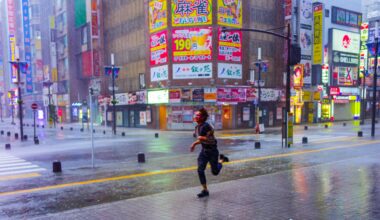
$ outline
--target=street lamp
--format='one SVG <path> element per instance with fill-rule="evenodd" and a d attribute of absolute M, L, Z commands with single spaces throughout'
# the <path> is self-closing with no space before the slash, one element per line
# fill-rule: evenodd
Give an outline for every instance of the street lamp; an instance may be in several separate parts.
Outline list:
<path fill-rule="evenodd" d="M 10 62 L 16 69 L 17 67 L 17 82 L 14 84 L 17 84 L 18 90 L 18 102 L 19 110 L 20 128 L 20 133 L 21 137 L 20 139 L 22 142 L 24 137 L 23 132 L 23 109 L 22 104 L 23 106 L 21 87 L 22 82 L 21 84 L 20 70 L 23 66 L 24 69 L 26 67 L 27 69 L 27 63 L 25 62 L 21 62 L 19 58 L 19 52 L 17 46 L 16 49 L 16 61 L 12 61 Z"/>
<path fill-rule="evenodd" d="M 120 68 L 119 67 L 115 67 L 114 60 L 114 54 L 111 54 L 111 66 L 105 66 L 105 75 L 107 75 L 112 77 L 112 91 L 113 99 L 111 102 L 113 106 L 113 132 L 115 136 L 116 134 L 116 103 L 117 103 L 115 95 L 115 79 L 116 77 L 117 79 Z"/>
<path fill-rule="evenodd" d="M 56 127 L 56 123 L 55 118 L 53 113 L 53 109 L 52 109 L 53 107 L 51 103 L 51 98 L 52 96 L 51 91 L 50 89 L 53 84 L 53 82 L 49 80 L 44 82 L 43 81 L 43 86 L 48 88 L 48 117 L 47 117 L 49 121 L 51 119 L 53 122 L 54 128 Z"/>
<path fill-rule="evenodd" d="M 225 34 L 225 32 L 232 31 L 242 31 L 255 32 L 272 35 L 286 40 L 287 42 L 288 53 L 287 60 L 287 68 L 286 89 L 286 107 L 285 122 L 284 122 L 286 127 L 284 131 L 285 131 L 286 147 L 290 147 L 289 141 L 288 138 L 289 131 L 288 130 L 288 116 L 290 112 L 290 79 L 291 75 L 290 70 L 291 65 L 294 65 L 300 62 L 300 48 L 297 46 L 292 47 L 291 43 L 290 28 L 290 24 L 288 24 L 287 27 L 287 36 L 283 35 L 269 31 L 256 29 L 240 28 L 242 29 L 238 28 L 228 29 L 224 27 L 222 29 L 222 34 L 226 35 Z M 292 53 L 294 56 L 291 58 Z"/>

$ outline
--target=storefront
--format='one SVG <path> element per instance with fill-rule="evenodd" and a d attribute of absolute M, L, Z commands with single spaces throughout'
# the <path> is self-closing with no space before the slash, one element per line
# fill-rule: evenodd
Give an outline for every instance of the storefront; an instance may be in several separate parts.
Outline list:
<path fill-rule="evenodd" d="M 330 93 L 332 105 L 331 107 L 333 120 L 339 121 L 340 120 L 354 120 L 359 119 L 360 115 L 361 106 L 360 103 L 360 90 L 359 88 L 351 87 L 330 87 Z"/>

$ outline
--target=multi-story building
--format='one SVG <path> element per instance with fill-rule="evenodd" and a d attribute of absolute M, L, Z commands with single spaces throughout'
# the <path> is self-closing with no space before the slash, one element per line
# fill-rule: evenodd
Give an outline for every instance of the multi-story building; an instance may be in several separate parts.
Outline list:
<path fill-rule="evenodd" d="M 319 0 L 321 1 L 302 0 L 300 1 L 293 1 L 293 6 L 290 13 L 292 19 L 292 25 L 293 39 L 299 43 L 302 49 L 302 58 L 301 65 L 295 65 L 292 99 L 292 107 L 295 117 L 296 123 L 309 122 L 358 119 L 360 115 L 360 108 L 361 92 L 358 86 L 360 81 L 359 66 L 360 36 L 360 27 L 362 22 L 361 5 L 361 1 L 350 1 L 350 5 L 345 0 L 329 1 Z"/>
<path fill-rule="evenodd" d="M 103 1 L 104 23 L 104 53 L 106 63 L 110 64 L 110 53 L 115 54 L 115 65 L 122 67 L 116 82 L 118 88 L 116 116 L 118 126 L 135 127 L 147 127 L 165 129 L 193 129 L 192 118 L 195 110 L 203 105 L 210 111 L 210 120 L 217 129 L 224 129 L 242 127 L 254 127 L 256 123 L 257 90 L 253 84 L 258 78 L 258 47 L 262 52 L 262 84 L 260 105 L 264 123 L 269 126 L 278 124 L 282 118 L 283 80 L 283 73 L 286 69 L 283 54 L 284 40 L 262 34 L 237 31 L 222 32 L 222 27 L 233 28 L 255 28 L 267 30 L 283 31 L 283 6 L 276 1 L 248 1 L 236 0 L 232 1 L 212 0 L 182 2 L 174 0 L 134 0 L 130 1 Z"/>
<path fill-rule="evenodd" d="M 362 2 L 362 6 L 363 20 L 364 22 L 368 22 L 369 20 L 373 18 L 380 17 L 380 1 L 378 0 L 363 0 Z"/>

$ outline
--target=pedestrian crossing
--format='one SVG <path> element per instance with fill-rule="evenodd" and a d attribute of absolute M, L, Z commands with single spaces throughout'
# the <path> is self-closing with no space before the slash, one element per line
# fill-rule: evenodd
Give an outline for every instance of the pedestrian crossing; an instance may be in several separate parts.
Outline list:
<path fill-rule="evenodd" d="M 45 171 L 46 169 L 39 167 L 39 166 L 20 158 L 10 155 L 2 153 L 0 153 L 0 177 L 11 175 L 25 174 L 39 172 Z"/>

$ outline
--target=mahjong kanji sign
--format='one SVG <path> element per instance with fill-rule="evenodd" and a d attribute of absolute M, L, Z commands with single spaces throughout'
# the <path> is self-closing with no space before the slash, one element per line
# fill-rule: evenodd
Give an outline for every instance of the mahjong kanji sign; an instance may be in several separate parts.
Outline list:
<path fill-rule="evenodd" d="M 185 26 L 204 25 L 208 25 L 212 24 L 212 0 L 172 0 L 172 26 Z"/>

